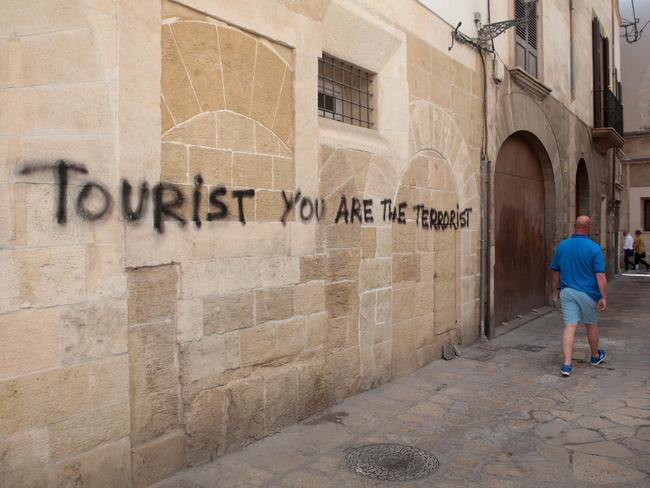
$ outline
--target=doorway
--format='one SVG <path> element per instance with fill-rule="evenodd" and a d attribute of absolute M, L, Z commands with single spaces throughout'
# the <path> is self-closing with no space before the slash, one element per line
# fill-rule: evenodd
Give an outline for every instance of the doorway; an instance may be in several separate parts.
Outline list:
<path fill-rule="evenodd" d="M 546 198 L 544 174 L 540 160 L 535 149 L 523 133 L 514 133 L 503 143 L 497 157 L 494 182 L 494 232 L 495 250 L 494 283 L 494 313 L 493 317 L 495 325 L 511 320 L 546 304 L 546 284 L 547 270 L 546 241 Z"/>

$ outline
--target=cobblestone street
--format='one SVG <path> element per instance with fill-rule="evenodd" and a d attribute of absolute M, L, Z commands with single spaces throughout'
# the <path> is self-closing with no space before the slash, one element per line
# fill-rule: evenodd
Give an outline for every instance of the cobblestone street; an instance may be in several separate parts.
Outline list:
<path fill-rule="evenodd" d="M 560 314 L 554 311 L 488 343 L 478 344 L 464 351 L 462 357 L 449 361 L 438 360 L 410 375 L 347 400 L 318 416 L 212 463 L 182 473 L 157 485 L 161 488 L 236 487 L 371 487 L 388 486 L 431 487 L 585 487 L 595 485 L 619 486 L 629 488 L 650 486 L 650 399 L 649 310 L 650 279 L 638 277 L 620 277 L 611 285 L 609 309 L 601 321 L 601 346 L 607 350 L 607 361 L 597 368 L 586 363 L 589 353 L 583 329 L 577 338 L 572 377 L 560 377 L 562 324 Z M 346 449 L 372 443 L 403 443 L 428 450 L 440 459 L 440 469 L 430 477 L 416 481 L 398 483 L 362 478 L 345 468 Z"/>

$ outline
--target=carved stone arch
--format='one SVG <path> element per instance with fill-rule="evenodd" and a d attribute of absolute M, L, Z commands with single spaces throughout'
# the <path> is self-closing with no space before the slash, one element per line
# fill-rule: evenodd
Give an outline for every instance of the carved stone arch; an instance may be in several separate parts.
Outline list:
<path fill-rule="evenodd" d="M 400 376 L 421 366 L 440 355 L 441 345 L 445 342 L 474 341 L 478 334 L 478 248 L 479 182 L 476 170 L 471 161 L 465 140 L 452 116 L 428 102 L 419 100 L 410 104 L 410 140 L 408 160 L 394 170 L 397 174 L 393 197 L 395 203 L 407 200 L 409 218 L 405 224 L 392 223 L 393 323 L 393 376 Z M 420 204 L 443 211 L 471 209 L 476 213 L 470 216 L 470 227 L 463 229 L 426 229 L 416 222 L 413 206 Z"/>
<path fill-rule="evenodd" d="M 283 202 L 280 190 L 291 192 L 295 187 L 295 164 L 293 156 L 294 121 L 293 52 L 288 48 L 175 3 L 164 1 L 161 31 L 162 67 L 161 80 L 161 180 L 181 185 L 187 202 L 196 175 L 201 174 L 205 187 L 223 186 L 255 189 L 255 202 L 249 199 L 244 211 L 246 221 L 277 221 L 282 214 Z M 238 203 L 229 200 L 230 217 L 237 218 Z"/>
<path fill-rule="evenodd" d="M 498 123 L 495 128 L 495 135 L 489 139 L 489 154 L 495 158 L 503 144 L 510 136 L 517 132 L 529 135 L 528 139 L 542 161 L 542 166 L 546 176 L 545 181 L 547 193 L 553 199 L 546 204 L 551 206 L 547 214 L 553 215 L 553 219 L 547 219 L 546 235 L 551 237 L 551 246 L 565 235 L 568 207 L 565 196 L 562 167 L 557 140 L 552 126 L 542 108 L 536 101 L 523 93 L 516 92 L 505 96 L 498 100 L 496 107 L 496 119 Z M 496 165 L 492 164 L 492 171 L 493 178 Z M 551 251 L 549 247 L 547 254 Z"/>

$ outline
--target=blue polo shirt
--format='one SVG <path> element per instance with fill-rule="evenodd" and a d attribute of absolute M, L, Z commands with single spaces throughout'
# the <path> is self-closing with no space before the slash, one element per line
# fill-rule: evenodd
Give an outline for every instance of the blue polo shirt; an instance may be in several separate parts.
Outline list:
<path fill-rule="evenodd" d="M 600 246 L 583 234 L 573 234 L 570 238 L 563 240 L 557 245 L 554 257 L 550 266 L 555 271 L 560 271 L 560 288 L 569 287 L 586 293 L 597 302 L 601 297 L 595 273 L 605 273 L 604 258 Z"/>

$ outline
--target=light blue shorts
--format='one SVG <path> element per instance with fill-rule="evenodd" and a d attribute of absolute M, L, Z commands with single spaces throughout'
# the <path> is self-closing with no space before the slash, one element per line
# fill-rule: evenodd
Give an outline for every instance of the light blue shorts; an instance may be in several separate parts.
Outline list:
<path fill-rule="evenodd" d="M 560 295 L 563 317 L 565 325 L 580 323 L 596 325 L 598 322 L 598 303 L 586 293 L 567 287 L 561 290 Z"/>

